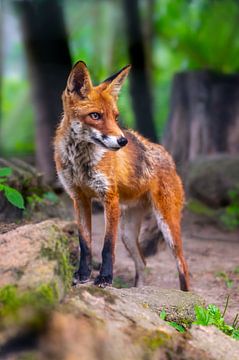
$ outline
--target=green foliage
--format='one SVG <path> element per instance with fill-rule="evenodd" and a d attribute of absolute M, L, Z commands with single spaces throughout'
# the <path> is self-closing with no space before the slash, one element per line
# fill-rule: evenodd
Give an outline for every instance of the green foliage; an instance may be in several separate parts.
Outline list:
<path fill-rule="evenodd" d="M 230 204 L 226 207 L 225 212 L 221 215 L 220 219 L 224 225 L 228 230 L 234 230 L 238 228 L 239 226 L 239 188 L 238 186 L 235 190 L 231 190 L 229 193 L 230 200 Z"/>
<path fill-rule="evenodd" d="M 186 332 L 185 328 L 181 325 L 175 322 L 171 321 L 169 322 L 168 322 L 170 326 L 171 326 L 177 330 L 177 331 L 181 333 L 185 333 Z"/>
<path fill-rule="evenodd" d="M 4 177 L 4 178 L 11 175 L 12 173 L 12 169 L 7 167 L 3 167 L 5 168 L 0 168 L 0 177 Z M 1 179 L 4 180 L 6 179 Z"/>
<path fill-rule="evenodd" d="M 187 203 L 187 209 L 192 212 L 198 215 L 202 215 L 204 216 L 211 217 L 215 216 L 215 210 L 214 210 L 210 208 L 206 205 L 201 202 L 201 201 L 194 199 L 190 199 Z"/>
<path fill-rule="evenodd" d="M 16 154 L 21 155 L 32 154 L 35 148 L 34 139 L 34 131 L 33 110 L 31 102 L 29 100 L 29 84 L 24 77 L 21 77 L 14 78 L 8 77 L 3 77 L 2 88 L 2 110 L 1 131 L 0 138 L 1 150 L 4 154 L 9 155 Z M 17 132 L 12 129 L 16 129 L 17 126 Z M 19 63 L 19 59 L 18 57 L 17 63 Z M 17 55 L 21 57 L 21 54 Z"/>
<path fill-rule="evenodd" d="M 184 326 L 173 321 L 168 321 L 166 320 L 167 314 L 165 310 L 163 309 L 160 313 L 160 315 L 159 315 L 161 319 L 165 321 L 171 326 L 177 330 L 177 331 L 181 333 L 185 333 L 186 331 L 185 327 Z"/>
<path fill-rule="evenodd" d="M 53 191 L 49 191 L 43 194 L 43 199 L 44 199 L 54 204 L 57 204 L 59 202 L 59 198 Z"/>
<path fill-rule="evenodd" d="M 239 340 L 239 326 L 237 326 L 237 316 L 235 319 L 232 325 L 232 326 L 225 323 L 224 317 L 225 313 L 221 314 L 221 312 L 219 308 L 214 305 L 210 304 L 207 308 L 199 306 L 195 306 L 195 311 L 196 321 L 192 324 L 207 326 L 211 325 L 215 326 L 220 330 L 226 334 L 237 340 Z"/>
<path fill-rule="evenodd" d="M 159 315 L 162 320 L 166 320 L 166 315 L 167 317 L 166 311 L 163 309 L 160 313 L 160 315 Z"/>
<path fill-rule="evenodd" d="M 7 167 L 3 168 L 0 168 L 0 191 L 2 191 L 9 202 L 16 207 L 21 208 L 19 209 L 24 209 L 24 200 L 21 194 L 15 189 L 11 187 L 6 184 L 7 180 L 6 176 L 7 177 L 10 176 L 12 173 L 12 169 Z"/>
<path fill-rule="evenodd" d="M 26 210 L 25 213 L 25 217 L 31 216 L 31 213 L 34 211 L 41 209 L 42 207 L 56 204 L 59 202 L 59 198 L 53 191 L 49 191 L 44 193 L 40 196 L 34 193 L 34 194 L 27 196 L 26 200 L 28 205 Z"/>
<path fill-rule="evenodd" d="M 200 68 L 212 69 L 217 71 L 226 72 L 234 72 L 238 70 L 239 62 L 237 55 L 239 48 L 239 37 L 236 30 L 238 22 L 239 12 L 238 2 L 235 0 L 217 1 L 213 0 L 193 0 L 189 2 L 185 0 L 176 1 L 172 0 L 158 1 L 156 2 L 155 17 L 155 28 L 160 39 L 164 44 L 160 46 L 157 55 L 166 69 L 182 70 Z M 213 36 L 216 28 L 217 30 L 217 37 Z"/>

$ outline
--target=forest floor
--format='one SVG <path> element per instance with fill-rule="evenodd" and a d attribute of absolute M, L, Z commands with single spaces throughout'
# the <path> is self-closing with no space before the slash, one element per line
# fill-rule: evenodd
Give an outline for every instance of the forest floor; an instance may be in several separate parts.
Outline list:
<path fill-rule="evenodd" d="M 208 305 L 211 303 L 217 305 L 223 312 L 228 295 L 229 297 L 229 302 L 225 318 L 231 324 L 239 310 L 239 232 L 224 232 L 212 225 L 208 224 L 203 224 L 196 218 L 187 212 L 184 216 L 183 227 L 183 239 L 185 256 L 188 262 L 191 280 L 191 289 L 203 297 Z M 161 288 L 179 288 L 178 276 L 174 259 L 169 249 L 163 244 L 156 255 L 147 258 L 146 281 L 146 285 L 157 286 Z M 134 264 L 122 242 L 118 240 L 116 251 L 115 276 L 115 283 L 119 286 L 132 287 L 134 280 Z M 93 216 L 93 250 L 94 258 L 100 262 L 100 257 L 102 246 L 104 226 L 104 221 L 103 214 L 97 214 Z"/>

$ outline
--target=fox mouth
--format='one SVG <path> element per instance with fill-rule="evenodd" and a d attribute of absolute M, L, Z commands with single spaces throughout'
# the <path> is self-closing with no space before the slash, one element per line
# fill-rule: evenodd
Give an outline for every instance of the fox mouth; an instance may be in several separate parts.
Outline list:
<path fill-rule="evenodd" d="M 120 146 L 118 147 L 110 147 L 106 146 L 104 142 L 97 138 L 93 136 L 92 135 L 92 139 L 96 144 L 100 145 L 106 149 L 110 150 L 115 151 L 119 150 L 121 148 Z"/>

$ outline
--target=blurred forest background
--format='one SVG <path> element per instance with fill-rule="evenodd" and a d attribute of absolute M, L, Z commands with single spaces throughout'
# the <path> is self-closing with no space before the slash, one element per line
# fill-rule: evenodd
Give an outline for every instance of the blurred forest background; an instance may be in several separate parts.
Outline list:
<path fill-rule="evenodd" d="M 220 152 L 238 153 L 239 149 L 238 101 L 239 95 L 239 34 L 238 30 L 239 16 L 239 2 L 234 0 L 88 0 L 1 0 L 1 19 L 0 23 L 1 45 L 1 96 L 0 151 L 3 157 L 15 156 L 33 159 L 35 154 L 38 167 L 50 182 L 54 177 L 51 144 L 55 129 L 62 112 L 60 96 L 65 86 L 66 78 L 73 63 L 80 59 L 87 63 L 96 84 L 129 63 L 133 65 L 130 79 L 122 91 L 119 102 L 122 121 L 124 125 L 135 128 L 154 141 L 160 141 L 170 150 L 179 166 L 201 154 L 208 154 Z"/>

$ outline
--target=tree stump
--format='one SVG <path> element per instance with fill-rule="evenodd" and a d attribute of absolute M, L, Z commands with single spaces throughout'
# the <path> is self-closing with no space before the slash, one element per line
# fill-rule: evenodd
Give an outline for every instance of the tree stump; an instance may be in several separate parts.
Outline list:
<path fill-rule="evenodd" d="M 182 170 L 185 164 L 193 160 L 199 155 L 211 154 L 221 152 L 226 152 L 234 154 L 239 152 L 239 74 L 222 74 L 209 71 L 193 71 L 179 73 L 174 76 L 172 87 L 170 107 L 170 112 L 163 139 L 163 144 L 172 155 L 178 166 Z"/>

